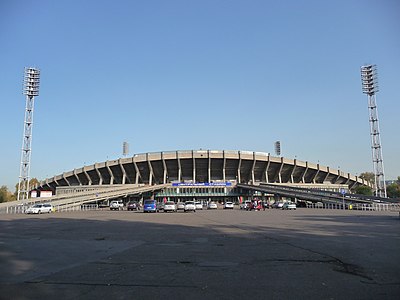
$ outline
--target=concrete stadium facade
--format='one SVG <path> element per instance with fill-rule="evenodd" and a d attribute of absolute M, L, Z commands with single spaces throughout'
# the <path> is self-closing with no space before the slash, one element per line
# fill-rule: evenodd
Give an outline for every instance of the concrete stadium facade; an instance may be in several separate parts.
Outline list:
<path fill-rule="evenodd" d="M 300 186 L 310 186 L 326 189 L 338 187 L 346 187 L 350 189 L 358 185 L 369 185 L 369 183 L 358 177 L 327 166 L 298 160 L 272 156 L 267 153 L 247 151 L 215 150 L 191 150 L 189 151 L 174 151 L 138 154 L 130 157 L 102 162 L 72 170 L 45 180 L 40 183 L 37 190 L 50 190 L 54 192 L 58 189 L 72 188 L 71 189 L 108 186 L 113 185 L 130 185 L 135 186 L 169 184 L 173 185 L 178 183 L 183 184 L 213 183 L 213 184 L 229 182 L 232 187 L 239 183 L 251 184 L 266 183 Z"/>

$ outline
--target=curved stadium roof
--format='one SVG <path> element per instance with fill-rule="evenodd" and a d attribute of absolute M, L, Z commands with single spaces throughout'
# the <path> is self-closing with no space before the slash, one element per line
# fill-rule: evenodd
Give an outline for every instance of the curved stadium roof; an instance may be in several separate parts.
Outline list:
<path fill-rule="evenodd" d="M 295 183 L 306 184 L 346 184 L 351 188 L 357 185 L 369 183 L 361 179 L 342 171 L 318 164 L 281 157 L 275 157 L 263 152 L 214 150 L 191 150 L 189 151 L 175 151 L 137 154 L 131 157 L 97 163 L 79 168 L 47 179 L 40 183 L 39 189 L 45 189 L 66 186 L 107 185 L 118 184 L 138 184 L 153 185 L 174 182 L 202 182 L 225 181 L 235 181 L 239 183 L 272 183 L 291 184 Z"/>

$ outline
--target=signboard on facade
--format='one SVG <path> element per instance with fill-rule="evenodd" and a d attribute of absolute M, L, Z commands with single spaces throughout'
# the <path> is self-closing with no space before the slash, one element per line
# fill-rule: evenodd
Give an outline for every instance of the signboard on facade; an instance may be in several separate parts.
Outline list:
<path fill-rule="evenodd" d="M 40 198 L 45 198 L 52 197 L 52 191 L 40 191 Z"/>
<path fill-rule="evenodd" d="M 214 182 L 196 183 L 192 183 L 194 182 L 187 183 L 181 182 L 179 183 L 172 183 L 172 186 L 183 187 L 221 187 L 232 186 L 232 183 L 230 182 Z"/>

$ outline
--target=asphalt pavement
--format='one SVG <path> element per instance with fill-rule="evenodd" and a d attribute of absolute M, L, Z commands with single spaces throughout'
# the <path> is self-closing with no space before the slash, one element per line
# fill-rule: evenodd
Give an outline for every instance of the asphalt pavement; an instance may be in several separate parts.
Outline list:
<path fill-rule="evenodd" d="M 0 215 L 0 299 L 252 299 L 400 299 L 400 221 L 398 212 L 388 212 L 325 210 L 300 208 L 295 211 L 269 210 L 263 211 L 219 210 L 207 211 L 145 214 L 141 212 L 115 211 L 96 211 L 56 213 L 41 215 Z"/>

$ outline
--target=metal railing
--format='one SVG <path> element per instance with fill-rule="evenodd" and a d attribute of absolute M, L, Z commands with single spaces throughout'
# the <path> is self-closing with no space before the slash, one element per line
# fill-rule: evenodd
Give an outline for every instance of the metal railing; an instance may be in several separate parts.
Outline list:
<path fill-rule="evenodd" d="M 82 204 L 84 205 L 70 206 L 67 207 L 62 205 L 57 205 L 53 206 L 53 212 L 58 212 L 79 211 L 86 211 L 101 210 L 101 209 L 98 204 Z M 28 205 L 20 205 L 16 206 L 10 206 L 0 209 L 0 214 L 24 214 L 26 211 L 30 206 Z"/>
<path fill-rule="evenodd" d="M 306 207 L 308 208 L 315 209 L 345 209 L 350 210 L 373 211 L 399 211 L 400 213 L 400 204 L 392 204 L 378 203 L 368 204 L 360 203 L 348 204 L 346 203 L 343 207 L 343 204 L 335 203 L 325 203 L 319 202 L 317 203 L 306 203 Z"/>

